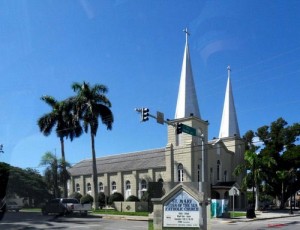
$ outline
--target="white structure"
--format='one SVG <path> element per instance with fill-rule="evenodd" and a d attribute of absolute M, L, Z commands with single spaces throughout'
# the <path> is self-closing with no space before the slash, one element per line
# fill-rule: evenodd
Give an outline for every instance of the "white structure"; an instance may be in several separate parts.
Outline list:
<path fill-rule="evenodd" d="M 197 97 L 195 87 L 193 75 L 191 63 L 191 60 L 189 52 L 188 39 L 189 34 L 186 28 L 184 31 L 186 34 L 186 40 L 183 60 L 181 73 L 179 89 L 178 94 L 177 104 L 176 108 L 175 119 L 187 117 L 191 115 L 195 116 L 196 117 L 201 118 L 199 110 Z"/>
<path fill-rule="evenodd" d="M 222 118 L 220 130 L 219 134 L 219 138 L 236 136 L 240 137 L 239 127 L 238 124 L 236 112 L 234 102 L 232 90 L 230 75 L 231 71 L 230 66 L 227 67 L 228 73 L 228 77 L 226 90 Z"/>
<path fill-rule="evenodd" d="M 212 189 L 211 198 L 220 199 L 229 198 L 228 191 L 234 184 L 237 188 L 241 181 L 241 177 L 236 177 L 232 174 L 236 166 L 243 162 L 244 154 L 244 141 L 240 138 L 230 82 L 230 69 L 228 69 L 228 80 L 224 105 L 224 109 L 219 139 L 214 139 L 208 142 L 208 122 L 201 119 L 200 115 L 191 65 L 188 42 L 188 33 L 185 29 L 186 38 L 180 82 L 175 117 L 170 123 L 167 128 L 168 141 L 165 147 L 156 149 L 97 158 L 98 183 L 98 188 L 99 192 L 103 192 L 107 195 L 117 192 L 122 193 L 126 198 L 131 195 L 140 197 L 149 189 L 149 182 L 162 182 L 168 189 L 178 183 L 193 182 L 198 186 L 200 181 L 204 181 L 210 184 Z M 81 161 L 72 167 L 69 171 L 71 175 L 70 186 L 70 193 L 75 192 L 79 192 L 83 195 L 93 191 L 92 186 L 92 159 Z M 197 132 L 197 136 L 193 136 L 186 133 L 176 134 L 176 126 L 179 122 L 194 128 Z M 241 193 L 240 200 L 235 203 L 237 208 L 244 204 L 246 199 L 245 195 Z"/>

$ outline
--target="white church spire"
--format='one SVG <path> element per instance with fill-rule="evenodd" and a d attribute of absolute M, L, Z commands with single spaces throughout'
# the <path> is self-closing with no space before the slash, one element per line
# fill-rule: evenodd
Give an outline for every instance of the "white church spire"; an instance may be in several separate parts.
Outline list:
<path fill-rule="evenodd" d="M 192 70 L 188 44 L 188 36 L 190 35 L 187 29 L 187 28 L 183 30 L 186 34 L 186 40 L 183 60 L 181 73 L 180 82 L 177 101 L 175 116 L 175 119 L 189 117 L 191 114 L 196 117 L 201 118 L 200 115 L 197 98 L 195 87 Z"/>
<path fill-rule="evenodd" d="M 219 138 L 236 136 L 240 137 L 239 127 L 238 124 L 236 112 L 234 102 L 231 85 L 230 76 L 231 71 L 230 66 L 227 67 L 228 73 L 228 77 L 226 90 L 224 104 L 222 118 L 220 130 L 219 134 Z"/>

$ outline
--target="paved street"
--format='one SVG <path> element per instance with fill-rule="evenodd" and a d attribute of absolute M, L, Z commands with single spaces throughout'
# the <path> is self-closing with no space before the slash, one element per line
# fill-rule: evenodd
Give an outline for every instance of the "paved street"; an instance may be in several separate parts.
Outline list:
<path fill-rule="evenodd" d="M 43 216 L 39 213 L 35 213 L 21 212 L 17 213 L 9 212 L 5 214 L 5 216 L 0 223 L 0 230 L 18 230 L 31 229 L 35 230 L 40 229 L 74 229 L 78 230 L 81 229 L 100 230 L 98 229 L 105 230 L 148 230 L 148 221 L 135 221 L 121 220 L 103 219 L 97 216 L 79 217 L 81 216 L 59 217 L 51 215 L 47 216 Z"/>
<path fill-rule="evenodd" d="M 115 216 L 106 216 L 102 217 L 98 215 L 90 215 L 87 217 L 74 216 L 62 217 L 58 217 L 53 215 L 43 216 L 39 213 L 21 212 L 18 213 L 8 212 L 0 223 L 0 230 L 26 230 L 31 229 L 35 230 L 40 229 L 84 229 L 99 230 L 97 229 L 106 230 L 148 230 L 148 223 L 145 218 L 124 216 L 125 217 Z M 226 219 L 216 218 L 212 219 L 210 229 L 215 230 L 262 230 L 275 229 L 289 230 L 300 229 L 300 220 L 299 211 L 295 212 L 295 215 L 289 215 L 287 211 L 281 212 L 257 212 L 257 218 L 253 220 L 245 218 L 245 217 L 233 219 Z M 134 219 L 143 219 L 143 221 L 137 221 Z"/>

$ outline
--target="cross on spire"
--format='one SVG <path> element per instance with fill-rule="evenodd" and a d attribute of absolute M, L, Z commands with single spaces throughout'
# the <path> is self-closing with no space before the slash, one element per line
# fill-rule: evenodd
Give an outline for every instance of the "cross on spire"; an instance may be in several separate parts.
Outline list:
<path fill-rule="evenodd" d="M 186 27 L 183 31 L 185 34 L 186 32 L 186 43 L 188 39 L 188 36 L 191 34 L 189 33 L 187 28 Z"/>
<path fill-rule="evenodd" d="M 192 115 L 201 119 L 200 114 L 198 103 L 193 75 L 191 63 L 191 60 L 189 52 L 188 41 L 187 41 L 189 33 L 187 28 L 186 28 L 182 31 L 186 33 L 186 40 L 184 52 L 181 72 L 180 81 L 177 100 L 176 110 L 175 115 L 175 119 L 184 118 L 188 117 Z"/>
<path fill-rule="evenodd" d="M 230 65 L 229 64 L 227 68 L 228 72 L 228 77 L 230 77 L 231 69 Z"/>

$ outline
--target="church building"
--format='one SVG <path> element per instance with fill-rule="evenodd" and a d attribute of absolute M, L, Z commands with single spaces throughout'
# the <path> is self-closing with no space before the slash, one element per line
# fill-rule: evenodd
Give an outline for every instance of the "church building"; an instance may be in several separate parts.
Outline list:
<path fill-rule="evenodd" d="M 201 118 L 193 76 L 191 61 L 188 42 L 188 33 L 186 29 L 186 39 L 180 81 L 175 115 L 174 119 L 168 121 L 167 134 L 168 136 L 166 146 L 161 148 L 97 158 L 98 186 L 98 192 L 103 192 L 108 195 L 118 192 L 123 194 L 125 199 L 131 195 L 134 195 L 140 198 L 147 190 L 150 182 L 178 183 L 193 182 L 207 182 L 210 186 L 210 194 L 207 196 L 213 199 L 229 199 L 229 191 L 233 185 L 238 188 L 241 183 L 242 176 L 234 177 L 233 172 L 236 166 L 244 161 L 245 144 L 240 135 L 231 84 L 230 75 L 230 67 L 227 68 L 228 76 L 221 124 L 218 138 L 212 140 L 208 140 L 208 129 L 209 123 Z M 88 194 L 93 196 L 92 163 L 92 159 L 88 159 L 75 164 L 69 171 L 71 176 L 69 184 L 69 193 L 78 192 L 83 195 Z M 177 124 L 181 124 L 191 127 L 196 130 L 196 135 L 192 135 L 184 132 L 177 134 Z M 246 200 L 245 194 L 241 191 L 240 196 L 235 203 L 235 208 L 244 207 Z"/>

